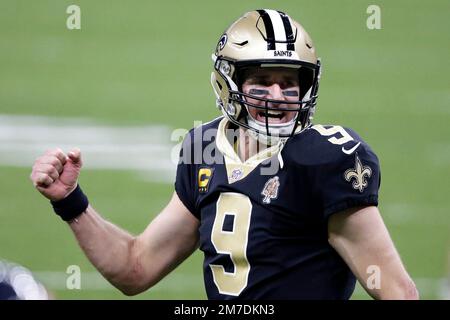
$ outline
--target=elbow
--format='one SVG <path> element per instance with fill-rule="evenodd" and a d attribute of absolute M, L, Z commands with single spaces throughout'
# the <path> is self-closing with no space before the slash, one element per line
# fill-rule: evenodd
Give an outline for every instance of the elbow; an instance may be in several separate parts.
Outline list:
<path fill-rule="evenodd" d="M 414 282 L 410 279 L 397 283 L 395 287 L 391 287 L 386 291 L 379 296 L 379 299 L 386 300 L 419 300 L 419 293 Z"/>
<path fill-rule="evenodd" d="M 130 243 L 129 248 L 130 250 L 128 267 L 125 272 L 123 272 L 121 278 L 113 282 L 113 285 L 122 292 L 125 296 L 134 296 L 143 292 L 150 288 L 153 284 L 147 279 L 145 269 L 141 262 L 139 255 L 139 251 L 137 247 L 137 240 L 135 237 Z"/>
<path fill-rule="evenodd" d="M 139 294 L 145 291 L 145 288 L 141 288 L 137 286 L 123 285 L 125 286 L 116 286 L 124 295 L 129 296 L 134 296 Z"/>
<path fill-rule="evenodd" d="M 120 280 L 113 283 L 115 287 L 121 291 L 124 295 L 129 296 L 134 296 L 139 294 L 145 291 L 151 287 L 145 280 L 144 274 L 141 268 L 133 263 L 134 266 L 130 266 L 130 270 Z"/>
<path fill-rule="evenodd" d="M 403 288 L 403 292 L 404 300 L 419 300 L 419 293 L 414 282 L 412 280 L 408 280 L 406 284 L 405 284 Z"/>
<path fill-rule="evenodd" d="M 397 293 L 396 294 L 396 298 L 395 296 L 394 299 L 401 300 L 418 300 L 419 298 L 419 294 L 415 284 L 412 279 L 408 278 L 403 280 L 398 283 L 397 282 L 396 290 L 392 290 Z"/>
<path fill-rule="evenodd" d="M 140 293 L 141 293 L 134 288 L 129 286 L 119 285 L 116 284 L 115 287 L 125 295 L 128 296 L 134 296 Z"/>

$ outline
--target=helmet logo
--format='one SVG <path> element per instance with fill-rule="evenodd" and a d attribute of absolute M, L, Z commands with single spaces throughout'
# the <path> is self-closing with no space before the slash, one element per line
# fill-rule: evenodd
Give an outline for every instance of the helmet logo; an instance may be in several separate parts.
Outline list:
<path fill-rule="evenodd" d="M 216 53 L 221 50 L 223 49 L 227 42 L 228 36 L 227 38 L 227 34 L 223 34 L 220 39 L 216 47 Z"/>

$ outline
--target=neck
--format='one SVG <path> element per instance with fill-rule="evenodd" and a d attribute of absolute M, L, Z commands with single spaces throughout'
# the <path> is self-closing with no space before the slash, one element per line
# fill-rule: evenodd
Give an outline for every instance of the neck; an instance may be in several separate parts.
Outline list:
<path fill-rule="evenodd" d="M 268 148 L 269 146 L 260 142 L 247 132 L 247 130 L 243 128 L 239 128 L 238 147 L 237 153 L 241 160 L 244 162 L 253 156 L 262 151 Z"/>

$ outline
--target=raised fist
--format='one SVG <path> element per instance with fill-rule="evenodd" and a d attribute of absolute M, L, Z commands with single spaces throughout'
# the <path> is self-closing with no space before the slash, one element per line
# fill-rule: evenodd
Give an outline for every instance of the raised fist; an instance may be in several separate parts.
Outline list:
<path fill-rule="evenodd" d="M 30 178 L 36 189 L 47 198 L 53 201 L 57 201 L 65 198 L 77 187 L 77 180 L 82 166 L 81 151 L 77 148 L 72 149 L 67 156 L 60 148 L 50 150 L 36 160 L 33 166 Z"/>

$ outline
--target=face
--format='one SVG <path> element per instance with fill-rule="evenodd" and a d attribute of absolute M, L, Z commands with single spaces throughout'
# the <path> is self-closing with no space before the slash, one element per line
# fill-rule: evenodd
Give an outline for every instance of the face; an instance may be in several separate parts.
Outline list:
<path fill-rule="evenodd" d="M 261 98 L 278 100 L 283 101 L 296 101 L 300 100 L 300 89 L 297 69 L 277 67 L 268 67 L 264 68 L 253 68 L 247 71 L 244 75 L 244 81 L 242 85 L 242 91 L 247 94 Z M 291 121 L 297 116 L 297 112 L 283 111 L 278 111 L 270 110 L 268 113 L 268 122 L 274 124 L 286 123 Z M 263 109 L 259 109 L 248 106 L 248 110 L 251 116 L 256 120 L 265 123 L 265 113 Z M 271 102 L 266 105 L 272 108 L 278 109 L 279 108 L 298 109 L 300 105 L 296 104 L 275 103 Z M 260 100 L 246 97 L 246 100 L 252 104 L 263 107 L 265 106 L 265 102 Z"/>

